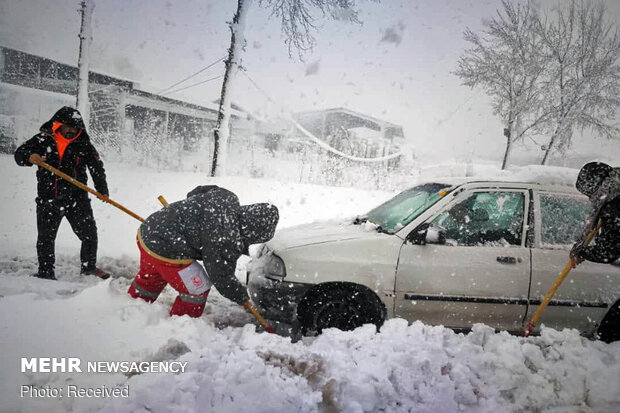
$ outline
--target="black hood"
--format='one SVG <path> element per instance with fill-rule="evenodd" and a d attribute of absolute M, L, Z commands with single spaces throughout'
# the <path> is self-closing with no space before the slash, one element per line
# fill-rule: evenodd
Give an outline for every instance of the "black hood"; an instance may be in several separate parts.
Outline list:
<path fill-rule="evenodd" d="M 52 118 L 48 121 L 41 125 L 40 130 L 43 132 L 51 134 L 52 132 L 52 126 L 54 122 L 59 122 L 64 124 L 70 126 L 80 129 L 85 132 L 85 125 L 81 113 L 76 109 L 66 106 L 64 106 L 54 114 Z"/>
<path fill-rule="evenodd" d="M 576 183 L 576 187 L 578 191 L 587 196 L 590 197 L 596 192 L 604 180 L 609 176 L 613 169 L 611 166 L 601 162 L 590 162 L 582 167 L 578 175 Z"/>
<path fill-rule="evenodd" d="M 279 213 L 277 207 L 268 203 L 259 203 L 255 204 L 245 205 L 240 206 L 239 222 L 240 226 L 240 234 L 244 243 L 244 254 L 248 255 L 248 249 L 249 245 L 267 242 L 274 236 L 276 227 L 279 220 Z"/>

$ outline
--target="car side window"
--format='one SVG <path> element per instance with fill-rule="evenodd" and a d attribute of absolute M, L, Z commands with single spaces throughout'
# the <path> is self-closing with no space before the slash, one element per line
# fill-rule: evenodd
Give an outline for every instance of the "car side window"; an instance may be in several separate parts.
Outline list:
<path fill-rule="evenodd" d="M 491 247 L 498 246 L 521 245 L 524 214 L 524 194 L 520 192 L 477 192 L 460 202 L 441 214 L 432 221 L 432 225 L 441 227 L 445 229 L 446 245 L 459 246 L 486 246 Z"/>
<path fill-rule="evenodd" d="M 562 247 L 573 244 L 579 236 L 585 222 L 589 209 L 589 200 L 573 196 L 547 193 L 541 193 L 539 197 L 540 201 L 541 215 L 541 243 L 543 247 Z"/>

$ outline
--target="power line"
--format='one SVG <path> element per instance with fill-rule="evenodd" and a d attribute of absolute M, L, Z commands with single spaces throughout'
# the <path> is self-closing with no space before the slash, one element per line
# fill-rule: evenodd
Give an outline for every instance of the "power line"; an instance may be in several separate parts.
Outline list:
<path fill-rule="evenodd" d="M 248 72 L 244 69 L 239 70 L 244 74 L 247 78 L 259 92 L 261 92 L 268 101 L 272 103 L 275 103 L 267 93 L 261 88 L 258 85 L 247 73 Z"/>
<path fill-rule="evenodd" d="M 218 79 L 223 77 L 223 75 L 218 75 L 220 76 L 213 77 L 197 83 L 178 89 L 171 91 L 163 93 L 164 94 L 170 94 L 174 93 L 190 88 L 206 83 L 210 81 Z"/>
<path fill-rule="evenodd" d="M 157 93 L 161 94 L 188 80 L 195 76 L 212 67 L 216 64 L 224 60 L 226 56 L 222 56 L 222 57 L 213 62 L 207 66 L 201 69 L 193 74 L 162 90 Z M 173 92 L 167 92 L 170 93 L 175 93 Z"/>
<path fill-rule="evenodd" d="M 342 152 L 323 141 L 319 139 L 306 129 L 289 113 L 287 120 L 291 122 L 299 131 L 316 144 L 326 150 L 344 158 L 355 161 L 362 162 L 382 162 L 397 158 L 403 155 L 402 152 L 394 153 L 386 156 L 373 158 L 365 158 L 352 156 Z M 267 100 L 275 104 L 275 101 L 249 76 L 245 70 L 240 70 L 247 78 L 253 84 L 255 88 L 265 96 Z"/>

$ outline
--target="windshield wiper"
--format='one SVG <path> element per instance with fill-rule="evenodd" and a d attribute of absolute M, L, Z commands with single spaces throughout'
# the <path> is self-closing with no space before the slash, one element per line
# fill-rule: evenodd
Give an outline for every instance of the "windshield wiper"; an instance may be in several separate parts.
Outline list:
<path fill-rule="evenodd" d="M 354 219 L 353 224 L 355 225 L 359 225 L 364 223 L 368 221 L 368 217 L 366 216 L 358 216 Z"/>
<path fill-rule="evenodd" d="M 390 232 L 386 230 L 380 225 L 372 221 L 369 221 L 368 216 L 357 216 L 353 222 L 354 225 L 360 225 L 365 223 L 368 222 L 375 225 L 375 230 L 380 233 L 384 233 L 391 234 Z"/>

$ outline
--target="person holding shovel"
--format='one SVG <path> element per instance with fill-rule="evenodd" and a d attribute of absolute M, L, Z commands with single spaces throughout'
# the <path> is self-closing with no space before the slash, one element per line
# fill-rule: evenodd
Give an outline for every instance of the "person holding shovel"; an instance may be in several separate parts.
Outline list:
<path fill-rule="evenodd" d="M 570 255 L 572 262 L 573 268 L 585 260 L 601 263 L 612 263 L 620 258 L 620 169 L 612 167 L 604 163 L 598 162 L 590 162 L 582 167 L 577 178 L 576 187 L 581 193 L 589 197 L 591 204 L 590 211 L 583 229 L 579 238 L 572 248 Z M 596 226 L 600 219 L 601 225 L 600 230 L 594 239 L 595 245 L 586 245 L 587 236 Z"/>
<path fill-rule="evenodd" d="M 97 249 L 97 229 L 88 193 L 40 166 L 36 174 L 38 183 L 36 203 L 38 235 L 37 239 L 38 271 L 34 276 L 45 279 L 55 279 L 55 240 L 62 218 L 66 217 L 75 233 L 82 243 L 80 252 L 81 266 L 81 273 L 85 275 L 94 275 L 104 279 L 110 276 L 96 267 Z M 39 133 L 18 147 L 14 155 L 16 163 L 20 166 L 31 166 L 42 161 L 58 169 L 83 184 L 87 183 L 86 169 L 88 168 L 101 200 L 107 202 L 109 198 L 104 165 L 88 136 L 81 114 L 78 110 L 65 106 L 56 112 L 51 119 L 42 125 Z"/>
<path fill-rule="evenodd" d="M 213 185 L 197 187 L 187 194 L 187 198 L 170 204 L 146 218 L 139 228 L 137 241 L 140 252 L 140 269 L 127 292 L 134 298 L 140 298 L 149 302 L 154 302 L 168 283 L 179 293 L 172 307 L 169 315 L 200 317 L 204 310 L 209 292 L 212 285 L 225 297 L 253 311 L 247 291 L 235 276 L 236 261 L 243 254 L 248 255 L 249 245 L 266 242 L 273 237 L 279 218 L 278 208 L 268 203 L 240 205 L 237 195 L 225 189 Z M 201 260 L 205 268 L 199 264 L 196 260 Z"/>

